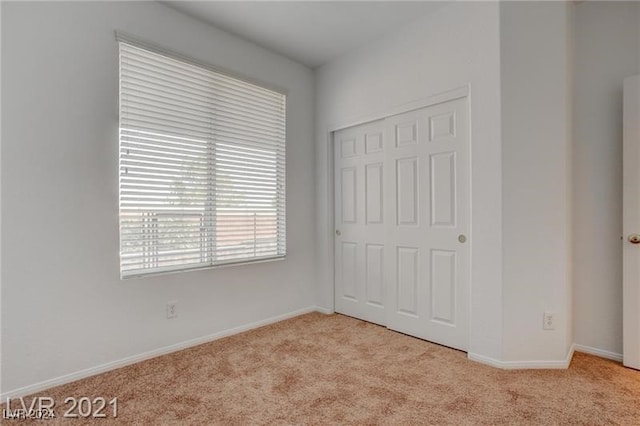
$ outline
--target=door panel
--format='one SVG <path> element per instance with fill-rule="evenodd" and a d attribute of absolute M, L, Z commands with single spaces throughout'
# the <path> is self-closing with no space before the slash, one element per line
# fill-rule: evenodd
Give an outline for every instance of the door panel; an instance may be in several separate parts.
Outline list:
<path fill-rule="evenodd" d="M 467 349 L 470 252 L 467 240 L 470 228 L 469 140 L 467 98 L 454 100 L 334 133 L 336 160 L 336 228 L 341 234 L 336 236 L 336 311 L 381 324 L 401 332 L 463 350 Z M 344 259 L 344 243 L 350 243 L 350 253 Z M 356 293 L 350 300 L 345 289 Z"/>
<path fill-rule="evenodd" d="M 341 254 L 342 260 L 342 282 L 344 283 L 343 290 L 343 297 L 357 301 L 358 297 L 357 293 L 357 244 L 350 242 L 342 242 L 341 246 L 342 246 Z"/>
<path fill-rule="evenodd" d="M 443 322 L 447 324 L 455 324 L 455 313 L 456 309 L 455 305 L 456 299 L 456 274 L 457 270 L 456 263 L 456 252 L 443 250 L 431 250 L 431 275 L 430 279 L 431 301 L 431 320 Z"/>
<path fill-rule="evenodd" d="M 418 313 L 418 284 L 419 280 L 418 273 L 418 269 L 419 249 L 412 247 L 397 247 L 397 259 L 396 266 L 397 276 L 395 280 L 396 284 L 397 302 L 393 309 L 399 314 L 415 317 Z"/>
<path fill-rule="evenodd" d="M 434 226 L 456 227 L 456 169 L 455 152 L 446 152 L 430 155 L 431 178 L 430 182 L 431 198 L 431 225 Z"/>
<path fill-rule="evenodd" d="M 380 244 L 366 244 L 366 285 L 367 303 L 375 305 L 379 307 L 383 307 L 384 284 L 383 264 L 384 260 L 384 246 Z"/>
<path fill-rule="evenodd" d="M 382 178 L 383 174 L 383 163 L 374 163 L 365 165 L 365 195 L 366 199 L 365 206 L 365 218 L 367 224 L 382 224 L 383 212 L 383 182 Z"/>
<path fill-rule="evenodd" d="M 342 217 L 344 222 L 351 223 L 356 223 L 357 212 L 356 209 L 356 195 L 357 191 L 356 184 L 356 167 L 344 167 L 341 172 L 341 177 L 342 209 Z"/>
<path fill-rule="evenodd" d="M 397 173 L 396 180 L 396 187 L 397 225 L 418 225 L 418 185 L 417 178 L 418 176 L 417 157 L 396 160 L 396 169 Z"/>

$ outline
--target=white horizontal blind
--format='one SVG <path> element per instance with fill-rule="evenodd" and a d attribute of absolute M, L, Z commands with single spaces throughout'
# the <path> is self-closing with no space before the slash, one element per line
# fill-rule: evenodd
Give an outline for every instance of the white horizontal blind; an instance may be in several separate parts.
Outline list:
<path fill-rule="evenodd" d="M 120 241 L 121 277 L 127 277 L 155 273 L 269 259 L 285 256 L 285 116 L 286 96 L 250 83 L 120 41 L 120 146 L 119 161 Z"/>

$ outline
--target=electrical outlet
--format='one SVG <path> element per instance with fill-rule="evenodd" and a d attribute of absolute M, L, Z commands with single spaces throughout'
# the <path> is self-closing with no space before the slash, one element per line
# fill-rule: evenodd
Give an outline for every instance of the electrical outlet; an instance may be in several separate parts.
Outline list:
<path fill-rule="evenodd" d="M 544 312 L 543 317 L 543 329 L 546 330 L 555 330 L 555 323 L 556 317 L 555 319 L 555 314 L 551 312 Z"/>
<path fill-rule="evenodd" d="M 177 308 L 178 302 L 176 301 L 169 301 L 171 302 L 167 302 L 167 307 L 166 305 L 167 311 L 167 319 L 172 319 L 177 317 L 178 315 Z"/>

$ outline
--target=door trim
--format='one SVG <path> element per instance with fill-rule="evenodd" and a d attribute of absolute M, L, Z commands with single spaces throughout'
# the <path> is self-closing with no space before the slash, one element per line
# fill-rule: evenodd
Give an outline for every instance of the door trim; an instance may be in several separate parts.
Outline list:
<path fill-rule="evenodd" d="M 640 174 L 637 169 L 637 163 L 640 158 L 640 125 L 637 121 L 640 114 L 640 75 L 624 78 L 623 145 L 623 237 L 622 242 L 623 250 L 623 365 L 636 369 L 640 369 L 640 298 L 640 285 L 637 281 L 640 270 L 638 263 L 638 251 L 640 247 L 630 243 L 627 239 L 630 234 L 639 233 L 637 213 L 640 208 L 640 195 L 637 187 Z"/>
<path fill-rule="evenodd" d="M 404 104 L 396 106 L 390 109 L 385 111 L 349 119 L 329 126 L 328 131 L 331 143 L 333 143 L 333 132 L 344 129 L 387 118 L 396 115 L 436 105 L 442 103 L 447 102 L 461 98 L 468 97 L 470 92 L 470 84 L 442 92 Z"/>
<path fill-rule="evenodd" d="M 364 115 L 332 124 L 327 127 L 325 133 L 327 148 L 327 193 L 328 235 L 328 262 L 331 286 L 331 313 L 335 312 L 335 298 L 336 292 L 335 271 L 336 273 L 334 236 L 335 226 L 335 184 L 334 180 L 335 164 L 334 148 L 335 142 L 334 135 L 337 131 L 383 119 L 396 115 L 432 106 L 462 98 L 467 98 L 468 120 L 469 192 L 469 235 L 473 237 L 473 188 L 472 175 L 473 165 L 472 144 L 473 140 L 472 127 L 473 118 L 471 114 L 471 83 L 441 92 L 410 102 L 392 107 L 385 111 Z M 473 250 L 474 242 L 472 237 L 470 242 L 469 251 L 468 292 L 467 347 L 471 336 L 471 321 L 473 261 Z"/>

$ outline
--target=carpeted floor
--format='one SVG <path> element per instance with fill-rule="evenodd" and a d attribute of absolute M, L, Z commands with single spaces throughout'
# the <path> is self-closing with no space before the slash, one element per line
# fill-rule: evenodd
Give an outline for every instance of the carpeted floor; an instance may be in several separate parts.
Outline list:
<path fill-rule="evenodd" d="M 66 397 L 99 396 L 118 399 L 118 418 L 94 419 L 95 424 L 203 425 L 214 424 L 338 424 L 559 425 L 640 425 L 640 372 L 624 368 L 618 363 L 576 352 L 569 370 L 538 370 L 504 371 L 466 360 L 466 354 L 390 331 L 382 327 L 344 316 L 313 313 L 259 329 L 116 370 L 43 392 L 38 395 L 54 397 L 59 408 Z M 86 424 L 80 419 L 61 420 L 62 409 L 56 408 L 57 421 L 42 424 Z"/>

